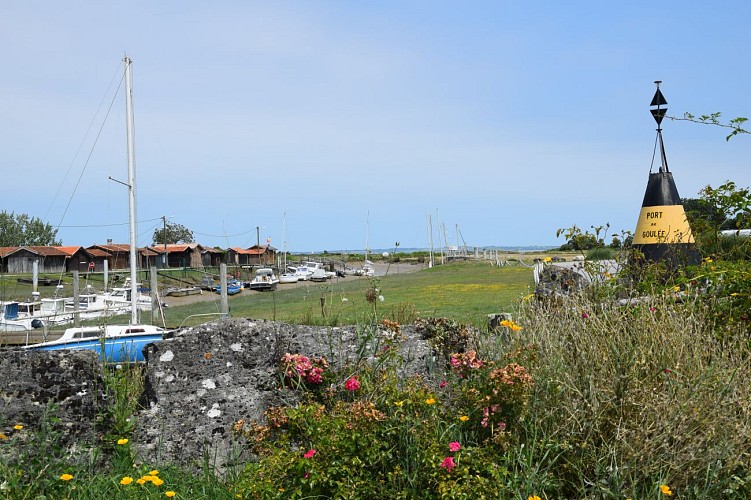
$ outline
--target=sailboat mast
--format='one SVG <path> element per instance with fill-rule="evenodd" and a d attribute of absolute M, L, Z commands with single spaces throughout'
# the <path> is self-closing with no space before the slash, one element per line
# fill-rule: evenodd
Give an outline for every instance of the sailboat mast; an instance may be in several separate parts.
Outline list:
<path fill-rule="evenodd" d="M 131 59 L 126 55 L 123 60 L 125 65 L 126 103 L 126 126 L 127 148 L 128 172 L 129 212 L 130 248 L 131 310 L 131 324 L 138 324 L 138 319 L 137 304 L 138 298 L 136 242 L 136 209 L 134 139 L 134 132 L 132 98 L 132 90 Z"/>

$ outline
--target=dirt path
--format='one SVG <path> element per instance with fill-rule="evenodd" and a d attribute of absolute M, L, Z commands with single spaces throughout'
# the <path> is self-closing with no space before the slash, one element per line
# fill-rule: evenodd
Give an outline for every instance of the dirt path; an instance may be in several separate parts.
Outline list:
<path fill-rule="evenodd" d="M 387 274 L 403 274 L 415 272 L 425 268 L 425 264 L 413 263 L 394 263 L 390 264 L 376 261 L 373 265 L 376 276 L 383 276 Z M 221 300 L 219 294 L 209 291 L 203 290 L 201 294 L 178 297 L 166 296 L 161 298 L 167 305 L 172 307 L 193 304 L 193 303 L 217 301 Z M 277 290 L 292 289 L 290 288 L 310 286 L 312 282 L 304 281 L 290 284 L 279 284 Z M 349 275 L 345 278 L 338 278 L 347 280 L 356 279 L 365 279 L 364 277 L 350 276 Z M 243 290 L 241 294 L 248 294 L 265 293 L 261 292 L 248 290 Z"/>

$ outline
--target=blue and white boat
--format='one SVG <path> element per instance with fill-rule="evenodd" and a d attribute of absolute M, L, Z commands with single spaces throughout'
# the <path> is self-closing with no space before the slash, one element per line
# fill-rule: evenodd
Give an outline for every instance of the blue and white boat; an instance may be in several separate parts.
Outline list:
<path fill-rule="evenodd" d="M 232 280 L 227 283 L 227 295 L 234 295 L 240 293 L 244 287 L 243 283 L 237 280 Z M 216 293 L 221 293 L 221 284 L 215 286 Z"/>
<path fill-rule="evenodd" d="M 145 362 L 143 350 L 146 345 L 162 340 L 168 332 L 163 328 L 151 325 L 106 325 L 88 327 L 68 328 L 59 339 L 37 344 L 26 346 L 25 349 L 50 351 L 59 350 L 93 350 L 99 354 L 101 360 L 110 363 Z"/>

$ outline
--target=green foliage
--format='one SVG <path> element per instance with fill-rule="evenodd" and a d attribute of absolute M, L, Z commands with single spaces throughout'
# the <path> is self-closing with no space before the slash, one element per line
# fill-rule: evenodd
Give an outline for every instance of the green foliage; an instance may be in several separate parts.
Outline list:
<path fill-rule="evenodd" d="M 166 244 L 189 243 L 194 242 L 193 232 L 186 227 L 180 224 L 167 222 L 164 227 L 155 229 L 152 239 L 153 245 Z"/>
<path fill-rule="evenodd" d="M 26 246 L 54 246 L 61 245 L 60 241 L 55 239 L 57 234 L 57 229 L 54 229 L 50 224 L 44 223 L 41 219 L 24 214 L 7 213 L 4 209 L 0 213 L 0 247 L 5 246 L 9 247 Z"/>
<path fill-rule="evenodd" d="M 709 125 L 732 129 L 728 136 L 726 136 L 726 141 L 739 134 L 749 134 L 750 132 L 742 127 L 748 119 L 744 117 L 738 117 L 731 119 L 726 123 L 724 123 L 720 120 L 721 116 L 721 112 L 717 112 L 705 115 L 696 116 L 688 112 L 685 112 L 683 118 L 669 117 L 672 120 L 680 120 Z"/>
<path fill-rule="evenodd" d="M 576 251 L 584 251 L 604 246 L 604 240 L 607 236 L 608 230 L 611 224 L 607 223 L 603 226 L 591 226 L 592 234 L 589 230 L 583 231 L 576 225 L 566 228 L 557 229 L 556 237 L 564 236 L 567 242 L 558 249 L 565 251 L 575 250 Z"/>
<path fill-rule="evenodd" d="M 586 258 L 588 260 L 607 260 L 615 258 L 617 254 L 617 250 L 610 247 L 597 247 L 591 249 L 587 251 Z"/>
<path fill-rule="evenodd" d="M 333 380 L 327 391 L 305 391 L 306 402 L 295 406 L 273 407 L 266 411 L 265 422 L 237 423 L 235 431 L 246 438 L 251 449 L 260 459 L 249 465 L 238 486 L 244 496 L 259 498 L 300 498 L 307 497 L 340 498 L 485 498 L 496 497 L 498 489 L 508 479 L 505 452 L 524 412 L 532 379 L 523 367 L 510 361 L 516 355 L 510 354 L 503 361 L 481 360 L 474 352 L 452 356 L 454 371 L 440 384 L 420 376 L 403 377 L 402 362 L 395 349 L 386 349 L 374 365 L 360 361 L 332 374 Z M 398 333 L 398 325 L 389 323 L 390 332 Z M 520 492 L 517 484 L 510 483 L 509 491 Z"/>

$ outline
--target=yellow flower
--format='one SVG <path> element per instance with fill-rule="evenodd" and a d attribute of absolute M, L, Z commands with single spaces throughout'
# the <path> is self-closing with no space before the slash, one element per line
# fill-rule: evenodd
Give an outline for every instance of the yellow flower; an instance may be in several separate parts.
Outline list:
<path fill-rule="evenodd" d="M 58 478 L 63 481 L 68 481 L 74 478 L 73 477 L 71 474 L 65 473 Z"/>
<path fill-rule="evenodd" d="M 552 260 L 552 258 L 550 257 L 545 257 L 544 260 L 544 262 L 551 262 Z M 540 498 L 536 499 L 534 500 L 540 500 L 538 499 Z"/>
<path fill-rule="evenodd" d="M 120 482 L 121 485 L 128 485 L 132 483 L 133 482 L 133 478 L 129 476 L 126 476 L 122 478 Z"/>
<path fill-rule="evenodd" d="M 394 405 L 399 407 L 403 406 L 404 402 L 405 401 L 394 401 Z"/>
<path fill-rule="evenodd" d="M 677 292 L 680 291 L 680 286 L 674 286 L 673 289 L 673 291 Z"/>
<path fill-rule="evenodd" d="M 528 496 L 528 500 L 541 500 L 541 499 L 538 495 Z"/>
<path fill-rule="evenodd" d="M 21 430 L 25 427 L 22 425 L 18 424 L 13 427 L 16 430 Z"/>
<path fill-rule="evenodd" d="M 142 477 L 137 480 L 136 481 L 137 484 L 141 485 L 145 484 L 147 480 L 147 479 L 145 478 L 149 476 L 145 476 L 143 477 Z"/>
<path fill-rule="evenodd" d="M 124 445 L 128 443 L 129 441 L 128 439 L 124 438 L 120 439 L 117 442 L 118 445 Z"/>
<path fill-rule="evenodd" d="M 164 482 L 165 481 L 156 476 L 152 476 L 152 483 L 156 486 L 161 486 Z"/>
<path fill-rule="evenodd" d="M 668 485 L 662 484 L 661 483 L 660 488 L 661 493 L 667 496 L 671 496 L 674 494 L 673 493 Z"/>
<path fill-rule="evenodd" d="M 469 417 L 465 415 L 463 415 L 459 417 L 459 419 L 460 421 L 465 422 L 469 420 Z"/>
<path fill-rule="evenodd" d="M 8 436 L 4 435 L 6 434 L 0 433 L 0 440 L 8 439 Z"/>
<path fill-rule="evenodd" d="M 147 474 L 153 476 L 157 476 L 159 473 L 159 471 L 157 470 L 152 470 Z"/>
<path fill-rule="evenodd" d="M 431 405 L 437 402 L 436 401 L 434 398 L 428 398 L 430 399 L 426 399 L 425 402 L 426 404 Z"/>
<path fill-rule="evenodd" d="M 705 261 L 703 262 L 709 263 L 713 262 L 713 261 L 711 257 L 707 257 L 703 259 Z"/>
<path fill-rule="evenodd" d="M 165 496 L 166 496 L 170 498 L 174 497 L 176 494 L 175 492 L 170 490 L 170 491 L 165 492 Z"/>
<path fill-rule="evenodd" d="M 739 293 L 735 292 L 734 292 L 730 294 L 730 296 L 735 297 L 739 296 Z"/>

